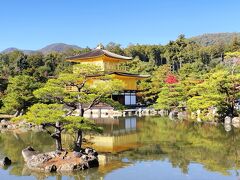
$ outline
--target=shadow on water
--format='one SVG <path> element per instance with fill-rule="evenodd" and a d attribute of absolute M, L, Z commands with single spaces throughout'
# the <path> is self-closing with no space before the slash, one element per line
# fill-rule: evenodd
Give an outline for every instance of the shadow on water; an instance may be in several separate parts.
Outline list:
<path fill-rule="evenodd" d="M 73 179 L 101 179 L 120 169 L 126 170 L 130 164 L 132 165 L 143 162 L 153 162 L 158 161 L 163 163 L 167 161 L 171 164 L 171 168 L 167 167 L 170 171 L 176 171 L 176 168 L 181 170 L 182 174 L 188 174 L 192 164 L 201 164 L 203 169 L 209 173 L 216 172 L 221 174 L 221 176 L 237 176 L 240 169 L 240 129 L 233 128 L 227 132 L 221 124 L 217 125 L 194 123 L 186 121 L 172 121 L 167 118 L 155 117 L 125 117 L 127 118 L 109 119 L 95 119 L 96 123 L 105 129 L 102 135 L 93 134 L 85 136 L 91 141 L 93 146 L 101 153 L 106 153 L 110 160 L 108 164 L 99 167 L 84 171 L 66 174 L 50 174 L 38 173 L 30 171 L 25 167 L 21 153 L 22 149 L 30 145 L 42 152 L 46 152 L 54 149 L 55 145 L 53 140 L 46 133 L 29 131 L 24 133 L 14 133 L 8 132 L 0 133 L 0 156 L 7 156 L 12 159 L 13 165 L 5 170 L 7 174 L 1 174 L 5 179 L 13 177 L 10 175 L 35 177 L 38 179 L 43 179 L 47 177 L 56 179 L 60 179 L 70 177 Z M 69 140 L 65 137 L 65 145 Z"/>

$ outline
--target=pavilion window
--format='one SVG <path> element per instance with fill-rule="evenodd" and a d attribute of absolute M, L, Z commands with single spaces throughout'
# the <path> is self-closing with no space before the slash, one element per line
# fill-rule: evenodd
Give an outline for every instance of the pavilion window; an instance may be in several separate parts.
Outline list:
<path fill-rule="evenodd" d="M 136 117 L 129 117 L 125 119 L 125 128 L 127 131 L 130 130 L 128 131 L 132 130 L 136 130 Z"/>
<path fill-rule="evenodd" d="M 125 105 L 136 105 L 136 93 L 125 93 Z"/>

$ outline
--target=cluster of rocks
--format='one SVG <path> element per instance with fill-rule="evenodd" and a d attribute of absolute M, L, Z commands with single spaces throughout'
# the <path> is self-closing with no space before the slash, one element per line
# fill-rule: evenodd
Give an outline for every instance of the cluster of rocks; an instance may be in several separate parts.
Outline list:
<path fill-rule="evenodd" d="M 22 121 L 16 122 L 8 121 L 4 119 L 0 121 L 0 131 L 16 130 L 25 131 L 30 130 L 39 131 L 43 131 L 42 126 L 38 126 L 28 122 Z"/>
<path fill-rule="evenodd" d="M 224 120 L 224 126 L 226 131 L 230 131 L 232 128 L 232 126 L 236 128 L 240 128 L 240 117 L 236 117 L 232 118 L 228 116 L 226 116 Z"/>
<path fill-rule="evenodd" d="M 13 124 L 9 121 L 7 121 L 3 119 L 2 121 L 1 119 L 0 125 L 0 129 L 11 129 L 16 128 L 16 124 L 14 127 Z"/>
<path fill-rule="evenodd" d="M 98 155 L 98 154 L 95 150 L 91 148 L 87 148 L 83 149 L 79 152 L 56 152 L 40 153 L 36 151 L 31 147 L 27 147 L 27 148 L 22 150 L 22 154 L 28 168 L 32 170 L 48 172 L 66 172 L 86 169 L 99 166 Z"/>

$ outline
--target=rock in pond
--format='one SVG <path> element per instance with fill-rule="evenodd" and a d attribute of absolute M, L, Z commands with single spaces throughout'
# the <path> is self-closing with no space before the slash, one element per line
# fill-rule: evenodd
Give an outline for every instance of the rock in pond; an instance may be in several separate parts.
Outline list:
<path fill-rule="evenodd" d="M 231 131 L 232 127 L 231 124 L 224 124 L 224 128 L 226 132 L 227 132 Z"/>
<path fill-rule="evenodd" d="M 231 124 L 232 119 L 230 118 L 232 117 L 226 116 L 224 119 L 224 123 L 227 124 Z"/>
<path fill-rule="evenodd" d="M 237 128 L 239 128 L 240 126 L 240 117 L 234 117 L 232 120 L 232 125 Z"/>
<path fill-rule="evenodd" d="M 33 155 L 35 155 L 39 154 L 39 152 L 34 150 L 31 146 L 28 146 L 28 147 L 22 150 L 22 154 L 25 162 L 26 162 L 31 159 Z"/>
<path fill-rule="evenodd" d="M 4 118 L 2 121 L 1 119 L 1 124 L 6 124 L 7 122 Z"/>
<path fill-rule="evenodd" d="M 57 152 L 39 153 L 36 151 L 31 147 L 27 147 L 27 148 L 22 150 L 22 154 L 26 163 L 28 168 L 32 170 L 48 172 L 69 172 L 77 170 L 82 170 L 94 167 L 98 167 L 99 165 L 98 157 L 97 153 L 94 149 L 90 148 L 82 149 L 81 152 L 66 152 L 66 151 L 55 153 Z"/>
<path fill-rule="evenodd" d="M 8 157 L 4 157 L 4 158 L 0 160 L 0 166 L 7 166 L 11 165 L 12 162 L 11 161 Z"/>

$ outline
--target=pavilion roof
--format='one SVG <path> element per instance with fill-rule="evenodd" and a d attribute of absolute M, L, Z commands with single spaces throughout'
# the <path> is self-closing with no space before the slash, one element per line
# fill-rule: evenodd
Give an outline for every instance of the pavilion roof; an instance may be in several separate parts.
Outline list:
<path fill-rule="evenodd" d="M 120 55 L 110 52 L 106 50 L 100 49 L 95 49 L 89 52 L 73 56 L 71 56 L 65 59 L 68 59 L 66 60 L 82 59 L 93 58 L 98 57 L 103 55 L 113 58 L 121 59 L 126 60 L 131 60 L 132 58 L 133 57 L 129 57 Z"/>
<path fill-rule="evenodd" d="M 151 76 L 147 75 L 144 75 L 136 74 L 121 72 L 105 72 L 102 74 L 98 74 L 90 76 L 88 77 L 95 77 L 105 75 L 113 75 L 113 74 L 121 76 L 133 77 L 142 78 L 147 78 Z"/>

